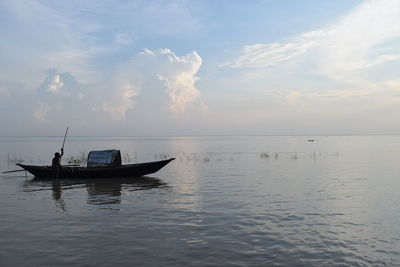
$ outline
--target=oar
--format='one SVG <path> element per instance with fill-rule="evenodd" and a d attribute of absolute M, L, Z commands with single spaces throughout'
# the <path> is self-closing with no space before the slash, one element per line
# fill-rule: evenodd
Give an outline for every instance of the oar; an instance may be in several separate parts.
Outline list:
<path fill-rule="evenodd" d="M 65 142 L 69 127 L 67 127 L 63 142 L 62 149 L 63 152 Z M 58 167 L 57 170 L 56 179 L 58 179 L 59 171 L 60 167 Z M 61 159 L 62 155 L 60 158 L 60 163 L 61 161 Z"/>
<path fill-rule="evenodd" d="M 7 173 L 20 172 L 25 171 L 23 168 L 22 170 L 18 170 L 6 171 L 2 172 L 3 174 Z"/>

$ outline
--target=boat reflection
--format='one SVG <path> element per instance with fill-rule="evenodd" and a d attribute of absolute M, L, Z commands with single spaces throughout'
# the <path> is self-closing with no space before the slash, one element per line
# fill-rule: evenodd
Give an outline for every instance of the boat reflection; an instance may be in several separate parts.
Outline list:
<path fill-rule="evenodd" d="M 66 204 L 63 195 L 66 191 L 76 189 L 74 190 L 84 189 L 85 187 L 88 196 L 87 201 L 88 204 L 98 205 L 111 204 L 121 204 L 121 198 L 124 192 L 153 189 L 158 188 L 165 189 L 169 187 L 166 183 L 157 178 L 149 177 L 139 177 L 137 178 L 123 178 L 101 179 L 73 180 L 62 179 L 56 180 L 48 180 L 36 178 L 31 179 L 24 182 L 22 189 L 25 192 L 34 192 L 51 190 L 53 199 L 57 207 L 64 211 L 66 210 Z"/>

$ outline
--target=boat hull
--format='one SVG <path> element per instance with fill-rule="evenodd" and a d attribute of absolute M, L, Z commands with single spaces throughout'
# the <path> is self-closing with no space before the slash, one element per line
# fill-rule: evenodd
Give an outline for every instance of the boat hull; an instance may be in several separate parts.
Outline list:
<path fill-rule="evenodd" d="M 16 164 L 36 177 L 40 178 L 53 179 L 57 178 L 61 179 L 65 178 L 70 179 L 103 178 L 126 177 L 138 177 L 154 173 L 158 171 L 174 159 L 175 158 L 171 158 L 171 159 L 153 162 L 124 165 L 113 167 L 93 167 L 89 168 L 85 167 L 62 167 L 58 169 L 50 166 L 36 166 L 32 165 Z"/>

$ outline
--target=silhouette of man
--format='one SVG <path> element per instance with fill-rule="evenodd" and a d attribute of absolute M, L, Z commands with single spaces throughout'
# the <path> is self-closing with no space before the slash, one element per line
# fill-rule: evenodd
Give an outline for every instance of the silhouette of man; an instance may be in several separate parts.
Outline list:
<path fill-rule="evenodd" d="M 60 168 L 61 166 L 61 157 L 62 157 L 64 152 L 62 147 L 61 150 L 61 154 L 57 152 L 54 154 L 54 158 L 52 160 L 52 167 L 55 168 Z"/>

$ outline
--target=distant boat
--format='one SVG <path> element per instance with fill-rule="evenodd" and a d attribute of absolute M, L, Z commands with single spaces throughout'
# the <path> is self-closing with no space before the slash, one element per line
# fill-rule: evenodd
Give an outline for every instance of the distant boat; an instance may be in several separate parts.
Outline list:
<path fill-rule="evenodd" d="M 73 166 L 63 166 L 60 168 L 49 166 L 38 166 L 32 165 L 16 164 L 36 177 L 41 178 L 53 179 L 58 178 L 78 179 L 91 178 L 111 178 L 116 177 L 120 178 L 125 177 L 138 177 L 154 173 L 158 171 L 176 158 L 172 158 L 165 160 L 142 163 L 122 165 L 120 151 L 118 150 L 107 150 L 103 151 L 91 151 L 88 156 L 87 167 Z"/>

